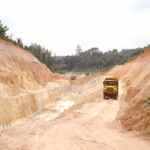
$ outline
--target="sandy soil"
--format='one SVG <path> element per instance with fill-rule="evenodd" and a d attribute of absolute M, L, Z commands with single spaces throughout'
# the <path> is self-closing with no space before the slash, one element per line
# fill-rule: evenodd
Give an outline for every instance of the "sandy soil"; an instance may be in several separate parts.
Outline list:
<path fill-rule="evenodd" d="M 47 122 L 37 123 L 30 123 L 18 126 L 0 133 L 0 149 L 5 150 L 71 150 L 76 150 L 80 149 L 87 150 L 150 150 L 150 145 L 148 140 L 144 140 L 137 136 L 132 134 L 129 132 L 125 132 L 119 128 L 119 126 L 114 119 L 115 119 L 119 109 L 119 102 L 124 92 L 121 86 L 119 90 L 120 94 L 117 100 L 110 99 L 108 100 L 103 100 L 102 95 L 102 89 L 103 87 L 102 82 L 90 88 L 80 95 L 80 99 L 71 107 L 63 113 L 58 117 L 54 119 Z"/>

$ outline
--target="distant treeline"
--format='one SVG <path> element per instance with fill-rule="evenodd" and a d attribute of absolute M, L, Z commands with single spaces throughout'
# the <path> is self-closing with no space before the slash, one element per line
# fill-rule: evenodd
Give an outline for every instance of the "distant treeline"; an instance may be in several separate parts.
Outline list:
<path fill-rule="evenodd" d="M 143 48 L 129 49 L 124 49 L 119 52 L 118 51 L 117 49 L 110 50 L 107 52 L 103 52 L 101 51 L 97 48 L 92 48 L 88 50 L 83 52 L 80 46 L 78 44 L 76 51 L 76 55 L 68 56 L 58 56 L 56 57 L 56 61 L 54 67 L 54 71 L 56 72 L 63 73 L 72 71 L 73 72 L 83 72 L 88 71 L 93 73 L 96 72 L 100 72 L 105 71 L 111 68 L 116 65 L 122 65 L 126 62 L 131 60 L 137 56 L 147 48 L 150 47 L 150 45 L 147 46 Z"/>
<path fill-rule="evenodd" d="M 147 48 L 150 47 L 150 45 L 147 46 L 143 48 L 129 49 L 124 49 L 121 51 L 119 53 L 117 49 L 110 50 L 107 52 L 103 52 L 101 51 L 97 48 L 92 48 L 86 51 L 82 51 L 81 47 L 78 45 L 76 49 L 76 54 L 71 56 L 52 56 L 52 52 L 44 47 L 41 46 L 37 44 L 33 44 L 33 43 L 28 46 L 24 45 L 21 39 L 22 38 L 16 38 L 16 40 L 12 39 L 13 34 L 12 33 L 9 37 L 6 33 L 9 29 L 7 26 L 3 26 L 0 19 L 0 37 L 8 41 L 8 40 L 13 42 L 14 44 L 19 46 L 30 52 L 36 57 L 37 57 L 39 61 L 45 63 L 49 69 L 50 69 L 54 72 L 63 73 L 72 71 L 75 72 L 83 72 L 88 71 L 93 73 L 94 72 L 100 72 L 105 71 L 111 68 L 116 65 L 121 65 L 125 63 L 126 61 L 130 61 L 131 60 L 137 56 Z"/>
<path fill-rule="evenodd" d="M 2 26 L 4 25 L 2 23 L 0 19 L 0 37 L 5 40 L 8 41 L 8 40 L 12 42 L 16 45 L 20 46 L 20 47 L 25 49 L 26 50 L 31 52 L 34 56 L 38 58 L 39 61 L 45 63 L 49 69 L 53 70 L 54 63 L 56 58 L 55 56 L 52 56 L 52 52 L 44 47 L 41 46 L 35 43 L 36 44 L 31 43 L 33 44 L 30 44 L 30 46 L 24 45 L 21 38 L 16 38 L 16 40 L 12 39 L 13 35 L 12 33 L 10 36 L 5 33 L 10 29 L 6 26 Z"/>

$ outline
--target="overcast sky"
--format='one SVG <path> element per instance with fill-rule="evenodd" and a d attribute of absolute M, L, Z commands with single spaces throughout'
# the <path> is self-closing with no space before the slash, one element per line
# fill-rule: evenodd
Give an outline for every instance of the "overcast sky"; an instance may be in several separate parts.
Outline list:
<path fill-rule="evenodd" d="M 95 47 L 104 52 L 109 50 L 118 49 L 119 51 L 123 49 L 142 47 L 147 46 L 150 42 L 150 0 L 0 0 L 0 19 L 4 25 L 6 25 L 10 28 L 7 34 L 14 33 L 14 38 L 19 37 L 23 40 L 23 43 L 29 46 L 31 42 L 32 43 L 36 43 L 46 47 L 58 56 L 74 55 L 78 43 L 84 51 L 89 49 Z"/>

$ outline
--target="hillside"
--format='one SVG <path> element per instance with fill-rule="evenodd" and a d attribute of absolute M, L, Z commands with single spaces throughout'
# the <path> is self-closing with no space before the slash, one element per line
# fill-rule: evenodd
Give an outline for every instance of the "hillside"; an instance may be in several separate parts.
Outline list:
<path fill-rule="evenodd" d="M 16 45 L 15 46 L 12 42 L 6 41 L 0 38 L 0 125 L 1 127 L 8 126 L 12 122 L 19 118 L 26 117 L 27 115 L 32 113 L 40 109 L 51 102 L 51 95 L 48 89 L 44 89 L 43 87 L 47 82 L 55 80 L 55 78 L 58 79 L 62 77 L 58 74 L 53 74 L 46 66 L 46 65 L 38 61 L 36 57 L 35 57 L 29 52 Z"/>
<path fill-rule="evenodd" d="M 148 98 L 150 95 L 150 81 L 149 83 L 150 75 L 150 48 L 148 48 L 136 58 L 129 62 L 128 62 L 121 66 L 116 66 L 110 70 L 100 74 L 103 75 L 109 75 L 117 77 L 123 84 L 124 82 L 125 96 L 121 99 L 120 104 L 120 111 L 118 115 L 119 119 L 120 119 L 121 123 L 125 128 L 130 125 L 131 126 L 133 130 L 140 131 L 143 133 L 150 133 L 150 106 Z"/>
<path fill-rule="evenodd" d="M 0 61 L 3 62 L 7 62 L 9 63 L 14 62 L 14 63 L 19 65 L 19 67 L 23 69 L 32 71 L 32 74 L 36 74 L 35 75 L 34 79 L 40 84 L 44 85 L 45 84 L 49 81 L 53 79 L 51 77 L 52 72 L 47 68 L 45 64 L 39 62 L 37 58 L 35 57 L 29 52 L 16 45 L 15 46 L 12 42 L 6 41 L 0 38 Z M 50 75 L 47 75 L 48 74 Z"/>
<path fill-rule="evenodd" d="M 0 39 L 0 123 L 0 149 L 5 150 L 19 149 L 26 150 L 58 150 L 62 149 L 67 150 L 73 149 L 100 150 L 134 150 L 148 150 L 150 146 L 150 139 L 149 135 L 150 129 L 150 103 L 150 98 L 146 98 L 149 94 L 150 84 L 149 79 L 150 75 L 149 71 L 150 49 L 147 49 L 136 58 L 122 65 L 118 65 L 107 71 L 99 74 L 94 74 L 89 76 L 79 75 L 75 75 L 77 80 L 70 80 L 71 73 L 63 75 L 52 73 L 45 65 L 40 62 L 29 52 L 11 43 Z M 106 76 L 113 76 L 119 78 L 119 96 L 117 100 L 112 99 L 106 100 L 103 99 L 103 81 Z"/>

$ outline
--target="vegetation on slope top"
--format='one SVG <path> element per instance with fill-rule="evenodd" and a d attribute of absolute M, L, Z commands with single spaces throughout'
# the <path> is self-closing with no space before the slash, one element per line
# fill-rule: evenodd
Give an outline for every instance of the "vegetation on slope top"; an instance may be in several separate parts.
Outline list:
<path fill-rule="evenodd" d="M 53 67 L 55 60 L 56 57 L 54 56 L 52 56 L 52 52 L 44 47 L 41 46 L 35 43 L 36 44 L 31 43 L 30 46 L 24 45 L 21 38 L 16 38 L 16 40 L 13 40 L 12 38 L 13 34 L 12 33 L 9 37 L 6 33 L 9 29 L 7 26 L 3 26 L 2 22 L 1 21 L 0 19 L 0 37 L 5 40 L 8 41 L 10 41 L 16 45 L 20 46 L 20 47 L 25 49 L 26 50 L 30 52 L 36 57 L 38 58 L 40 62 L 45 63 L 49 69 L 53 70 Z"/>
<path fill-rule="evenodd" d="M 108 70 L 114 66 L 117 65 L 123 65 L 124 63 L 133 59 L 139 55 L 141 53 L 147 48 L 150 47 L 150 45 L 147 45 L 149 46 L 142 48 L 128 49 L 124 49 L 121 51 L 119 53 L 117 49 L 110 50 L 106 52 L 103 52 L 101 51 L 97 48 L 92 48 L 86 51 L 82 51 L 81 47 L 78 44 L 76 51 L 76 55 L 68 56 L 58 56 L 56 59 L 55 65 L 54 66 L 55 72 L 63 73 L 72 71 L 73 72 L 83 72 L 88 71 L 93 73 L 94 72 L 102 72 Z"/>
<path fill-rule="evenodd" d="M 13 34 L 12 33 L 9 37 L 6 33 L 9 29 L 7 26 L 3 26 L 0 19 L 0 37 L 6 40 L 12 41 L 15 44 L 21 47 L 30 52 L 42 62 L 46 64 L 48 68 L 55 72 L 62 73 L 69 72 L 71 71 L 75 73 L 76 72 L 83 72 L 87 71 L 92 72 L 100 72 L 105 71 L 111 68 L 116 65 L 122 65 L 126 62 L 131 60 L 138 56 L 141 53 L 147 48 L 150 47 L 150 45 L 147 46 L 143 48 L 128 49 L 124 49 L 121 51 L 119 53 L 117 49 L 110 50 L 106 52 L 101 51 L 97 48 L 92 48 L 88 50 L 84 51 L 83 52 L 81 48 L 78 44 L 76 51 L 76 54 L 71 56 L 52 56 L 52 52 L 44 47 L 41 46 L 35 43 L 31 43 L 30 46 L 24 45 L 20 37 L 15 40 L 12 39 Z"/>

